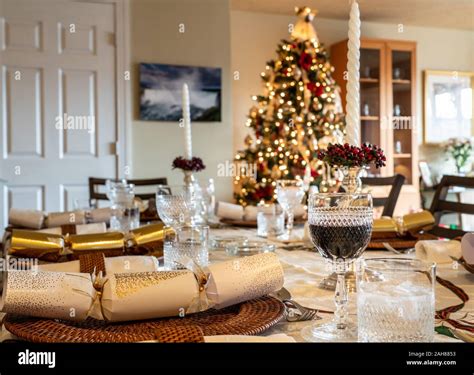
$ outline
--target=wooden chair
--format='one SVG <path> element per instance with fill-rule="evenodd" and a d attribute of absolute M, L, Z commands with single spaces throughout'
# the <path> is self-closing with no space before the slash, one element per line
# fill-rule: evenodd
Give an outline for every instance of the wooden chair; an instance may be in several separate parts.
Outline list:
<path fill-rule="evenodd" d="M 89 177 L 89 198 L 91 202 L 101 200 L 108 200 L 108 199 L 105 193 L 99 193 L 99 186 L 105 186 L 108 179 L 102 178 Z M 133 179 L 127 180 L 127 182 L 133 184 L 137 187 L 155 187 L 158 185 L 167 185 L 167 178 L 155 178 L 151 179 Z M 148 193 L 136 193 L 135 196 L 140 198 L 143 200 L 147 200 L 155 197 L 155 191 Z"/>
<path fill-rule="evenodd" d="M 470 214 L 474 215 L 474 203 L 462 203 L 459 198 L 457 202 L 446 200 L 449 191 L 457 188 L 470 189 L 474 189 L 474 177 L 467 177 L 444 175 L 437 187 L 430 209 L 435 218 L 435 227 L 429 232 L 437 236 L 447 238 L 453 238 L 464 235 L 466 232 L 461 229 L 452 229 L 439 226 L 441 218 L 444 214 L 451 213 L 456 213 L 459 215 L 466 214 Z"/>
<path fill-rule="evenodd" d="M 367 177 L 361 178 L 363 185 L 374 186 L 391 186 L 390 193 L 389 191 L 388 197 L 373 197 L 373 203 L 374 207 L 378 207 L 383 206 L 384 208 L 381 216 L 392 216 L 400 193 L 405 180 L 405 176 L 397 174 L 389 177 Z"/>

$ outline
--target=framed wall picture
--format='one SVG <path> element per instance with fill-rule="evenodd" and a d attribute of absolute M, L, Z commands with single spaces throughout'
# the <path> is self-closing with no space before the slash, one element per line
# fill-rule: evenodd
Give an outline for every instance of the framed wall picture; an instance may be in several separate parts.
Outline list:
<path fill-rule="evenodd" d="M 473 95 L 474 83 L 474 72 L 443 71 L 427 70 L 424 73 L 424 96 L 423 100 L 424 110 L 424 119 L 423 123 L 424 135 L 424 143 L 431 144 L 439 144 L 444 142 L 451 138 L 472 138 L 474 135 L 474 120 L 473 115 L 474 99 Z"/>
<path fill-rule="evenodd" d="M 192 121 L 211 122 L 221 122 L 221 68 L 199 67 L 146 63 L 142 63 L 139 67 L 140 81 L 140 120 L 157 121 L 179 121 L 182 117 L 182 92 L 184 82 L 188 85 L 190 93 L 190 108 Z"/>

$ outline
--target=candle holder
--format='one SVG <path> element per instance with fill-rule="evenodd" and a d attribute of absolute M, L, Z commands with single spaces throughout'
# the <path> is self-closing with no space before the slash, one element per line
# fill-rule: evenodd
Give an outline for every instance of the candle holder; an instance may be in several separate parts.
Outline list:
<path fill-rule="evenodd" d="M 188 187 L 194 185 L 196 181 L 195 177 L 194 176 L 192 171 L 184 171 L 183 169 L 184 176 L 184 180 L 183 178 L 184 184 L 184 185 Z"/>

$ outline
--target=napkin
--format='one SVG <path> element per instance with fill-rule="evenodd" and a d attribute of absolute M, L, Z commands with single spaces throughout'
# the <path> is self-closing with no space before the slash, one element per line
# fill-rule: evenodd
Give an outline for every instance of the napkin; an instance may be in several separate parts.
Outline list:
<path fill-rule="evenodd" d="M 462 256 L 461 249 L 461 243 L 458 241 L 425 240 L 427 241 L 418 241 L 415 246 L 416 256 L 419 259 L 437 263 L 439 264 L 448 263 L 452 263 L 453 261 L 452 257 L 458 259 Z"/>
<path fill-rule="evenodd" d="M 285 334 L 273 334 L 275 335 L 263 336 L 234 335 L 224 335 L 208 336 L 204 336 L 204 341 L 207 343 L 278 343 L 297 342 L 294 338 Z"/>
<path fill-rule="evenodd" d="M 58 212 L 48 213 L 45 224 L 49 228 L 57 227 L 62 225 L 73 224 L 79 225 L 80 224 L 86 224 L 86 215 L 85 211 L 81 210 L 75 210 L 77 211 L 63 212 Z"/>
<path fill-rule="evenodd" d="M 31 210 L 26 210 L 11 208 L 9 212 L 9 221 L 10 225 L 15 226 L 33 229 L 39 229 L 43 227 L 44 222 L 45 218 L 45 214 L 43 211 Z"/>
<path fill-rule="evenodd" d="M 100 223 L 86 224 L 80 224 L 75 226 L 75 234 L 85 234 L 100 233 L 104 233 L 108 230 L 104 221 Z M 42 233 L 57 234 L 65 234 L 62 227 L 54 227 L 52 228 L 48 228 L 36 231 Z"/>
<path fill-rule="evenodd" d="M 244 209 L 242 206 L 235 204 L 219 201 L 217 205 L 216 215 L 220 218 L 224 219 L 239 220 L 243 220 L 244 214 Z"/>
<path fill-rule="evenodd" d="M 257 221 L 258 207 L 249 205 L 244 208 L 244 220 L 247 221 Z"/>
<path fill-rule="evenodd" d="M 109 223 L 112 212 L 112 210 L 109 206 L 105 208 L 100 208 L 91 210 L 88 214 L 89 216 L 88 218 L 90 223 L 98 223 L 102 222 Z"/>
<path fill-rule="evenodd" d="M 125 273 L 146 272 L 159 271 L 159 263 L 156 257 L 152 256 L 118 256 L 116 257 L 106 257 L 104 260 L 105 264 L 105 268 L 107 275 Z M 69 272 L 76 273 L 80 272 L 80 260 L 67 262 L 42 264 L 37 266 L 37 269 L 41 271 L 58 272 Z"/>
<path fill-rule="evenodd" d="M 474 265 L 474 233 L 468 233 L 463 236 L 461 243 L 462 253 L 463 257 L 467 264 L 469 264 Z"/>

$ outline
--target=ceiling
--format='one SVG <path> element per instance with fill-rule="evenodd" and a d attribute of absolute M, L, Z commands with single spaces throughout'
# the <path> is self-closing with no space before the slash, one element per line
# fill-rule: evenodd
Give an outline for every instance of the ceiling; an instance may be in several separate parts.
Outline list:
<path fill-rule="evenodd" d="M 474 0 L 358 0 L 360 8 L 362 21 L 366 21 L 434 27 L 474 30 Z M 350 0 L 345 0 L 231 0 L 233 10 L 293 15 L 295 5 L 302 6 L 308 6 L 319 11 L 317 16 L 324 18 L 329 18 L 347 20 L 349 15 Z"/>

